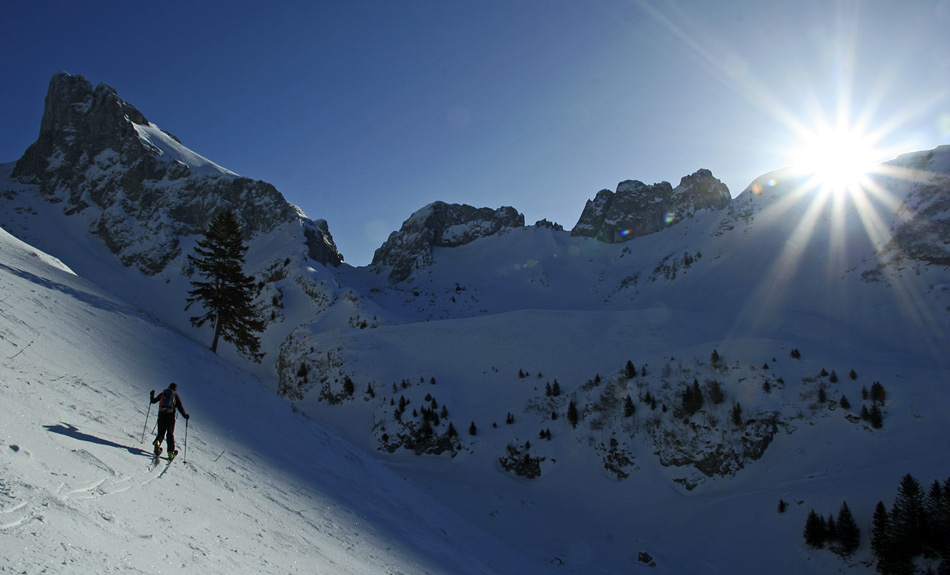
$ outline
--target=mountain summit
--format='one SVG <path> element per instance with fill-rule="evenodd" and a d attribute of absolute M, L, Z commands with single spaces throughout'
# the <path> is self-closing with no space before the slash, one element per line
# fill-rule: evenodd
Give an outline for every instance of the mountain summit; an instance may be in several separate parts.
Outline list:
<path fill-rule="evenodd" d="M 505 207 L 495 210 L 464 205 L 435 202 L 416 212 L 405 221 L 398 232 L 393 232 L 384 244 L 375 252 L 372 264 L 380 272 L 385 268 L 390 270 L 389 279 L 393 284 L 407 279 L 413 271 L 433 264 L 432 251 L 434 247 L 456 247 L 467 244 L 479 238 L 499 234 L 524 225 L 524 216 L 511 207 Z"/>
<path fill-rule="evenodd" d="M 87 79 L 60 71 L 50 80 L 39 137 L 17 163 L 12 175 L 22 183 L 37 185 L 47 201 L 62 202 L 64 213 L 80 215 L 88 221 L 89 230 L 101 238 L 123 263 L 150 275 L 158 273 L 181 254 L 181 238 L 201 233 L 214 213 L 230 208 L 245 225 L 247 234 L 270 232 L 283 225 L 297 225 L 310 257 L 321 264 L 339 265 L 343 260 L 334 243 L 325 221 L 309 221 L 270 184 L 241 177 L 186 148 L 176 137 L 148 121 L 138 109 L 119 98 L 114 89 L 102 83 L 94 88 Z"/>
<path fill-rule="evenodd" d="M 670 226 L 703 210 L 719 211 L 729 204 L 731 197 L 728 188 L 707 169 L 702 169 L 683 178 L 675 189 L 667 181 L 650 186 L 635 180 L 629 180 L 619 183 L 615 192 L 606 189 L 599 192 L 594 199 L 587 202 L 579 220 L 571 232 L 573 236 L 590 237 L 609 243 L 619 243 L 657 232 Z"/>

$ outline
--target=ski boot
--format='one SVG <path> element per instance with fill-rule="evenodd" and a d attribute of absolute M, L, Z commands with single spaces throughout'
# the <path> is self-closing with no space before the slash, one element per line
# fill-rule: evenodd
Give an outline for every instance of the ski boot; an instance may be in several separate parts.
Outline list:
<path fill-rule="evenodd" d="M 154 453 L 155 457 L 159 457 L 162 452 L 162 448 L 160 445 L 159 439 L 158 441 L 157 439 L 153 441 L 154 451 Z"/>
<path fill-rule="evenodd" d="M 168 456 L 168 461 L 170 462 L 177 456 L 178 452 L 178 450 L 173 450 L 175 451 L 169 451 Z"/>

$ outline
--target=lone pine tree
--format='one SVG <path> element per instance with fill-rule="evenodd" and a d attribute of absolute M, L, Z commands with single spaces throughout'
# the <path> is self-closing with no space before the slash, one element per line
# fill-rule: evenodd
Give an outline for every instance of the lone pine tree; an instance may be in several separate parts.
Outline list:
<path fill-rule="evenodd" d="M 188 292 L 186 310 L 196 303 L 206 310 L 204 314 L 189 318 L 193 326 L 200 327 L 210 321 L 214 328 L 211 349 L 216 354 L 219 338 L 233 344 L 241 354 L 257 362 L 261 362 L 260 341 L 256 334 L 263 331 L 264 323 L 257 316 L 253 306 L 254 277 L 245 276 L 243 269 L 247 247 L 244 243 L 240 226 L 232 212 L 224 211 L 213 217 L 202 239 L 197 242 L 193 255 L 187 255 L 188 261 L 195 269 L 199 278 L 190 282 L 194 289 Z"/>

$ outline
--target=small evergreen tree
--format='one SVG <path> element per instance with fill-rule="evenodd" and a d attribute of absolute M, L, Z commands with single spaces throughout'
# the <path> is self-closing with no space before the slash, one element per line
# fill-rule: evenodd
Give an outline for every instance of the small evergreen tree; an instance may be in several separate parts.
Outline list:
<path fill-rule="evenodd" d="M 733 406 L 731 413 L 731 419 L 733 424 L 737 427 L 742 426 L 742 408 L 740 403 L 736 402 Z"/>
<path fill-rule="evenodd" d="M 695 378 L 692 386 L 687 386 L 683 392 L 681 398 L 682 407 L 688 416 L 693 415 L 703 407 L 704 400 L 702 391 L 697 380 Z"/>
<path fill-rule="evenodd" d="M 624 374 L 627 379 L 632 379 L 637 377 L 637 371 L 632 361 L 628 360 L 625 366 L 624 370 Z"/>
<path fill-rule="evenodd" d="M 807 545 L 814 548 L 820 548 L 824 547 L 825 539 L 825 530 L 824 521 L 820 516 L 813 508 L 808 514 L 803 532 L 803 536 Z"/>
<path fill-rule="evenodd" d="M 633 401 L 631 396 L 628 394 L 624 399 L 624 417 L 630 417 L 634 415 L 635 411 L 635 405 Z"/>
<path fill-rule="evenodd" d="M 837 539 L 837 527 L 835 517 L 833 514 L 830 514 L 824 524 L 825 528 L 825 540 L 829 542 L 835 542 Z"/>
<path fill-rule="evenodd" d="M 872 552 L 877 560 L 877 569 L 879 573 L 892 573 L 889 567 L 891 555 L 892 539 L 891 535 L 889 515 L 885 504 L 880 500 L 875 509 L 872 520 L 871 535 L 871 544 Z"/>
<path fill-rule="evenodd" d="M 575 402 L 571 400 L 568 407 L 567 413 L 567 417 L 569 422 L 573 428 L 576 428 L 578 421 L 578 413 L 577 408 Z"/>
<path fill-rule="evenodd" d="M 878 404 L 874 403 L 871 408 L 868 415 L 868 419 L 870 423 L 873 428 L 878 429 L 882 428 L 883 424 L 883 414 Z"/>
<path fill-rule="evenodd" d="M 950 534 L 946 529 L 947 518 L 943 513 L 945 504 L 943 490 L 940 482 L 935 480 L 932 484 L 928 493 L 925 503 L 925 511 L 927 517 L 924 546 L 936 553 L 940 553 L 944 547 L 950 545 L 947 539 Z"/>
<path fill-rule="evenodd" d="M 211 350 L 216 353 L 219 337 L 236 346 L 239 353 L 259 363 L 264 355 L 260 351 L 260 340 L 255 334 L 264 331 L 264 322 L 258 318 L 253 306 L 254 292 L 254 278 L 244 274 L 243 269 L 247 247 L 244 243 L 240 226 L 232 212 L 226 210 L 213 217 L 202 239 L 197 242 L 193 255 L 188 255 L 187 260 L 195 269 L 200 279 L 191 280 L 192 289 L 188 293 L 186 311 L 197 302 L 206 312 L 190 318 L 191 324 L 198 328 L 211 321 L 213 328 Z"/>
<path fill-rule="evenodd" d="M 950 477 L 944 481 L 943 488 L 943 495 L 936 512 L 934 540 L 936 541 L 935 547 L 942 557 L 941 568 L 941 575 L 950 573 Z"/>
<path fill-rule="evenodd" d="M 860 530 L 847 503 L 843 502 L 837 516 L 836 525 L 836 533 L 839 553 L 846 557 L 850 556 L 858 549 L 860 542 Z"/>
<path fill-rule="evenodd" d="M 841 408 L 846 409 L 850 409 L 850 403 L 848 399 L 845 395 L 842 395 L 839 401 L 839 404 Z"/>
<path fill-rule="evenodd" d="M 708 386 L 708 393 L 710 402 L 714 405 L 722 404 L 725 400 L 725 393 L 720 382 L 717 380 L 712 380 Z"/>
<path fill-rule="evenodd" d="M 476 436 L 477 434 L 477 428 L 475 422 L 473 421 L 470 426 L 468 431 L 470 436 Z"/>
<path fill-rule="evenodd" d="M 879 501 L 875 508 L 872 520 L 871 540 L 872 552 L 878 557 L 882 556 L 885 552 L 890 543 L 889 516 L 887 509 L 883 501 Z"/>
<path fill-rule="evenodd" d="M 870 398 L 872 402 L 882 405 L 884 405 L 886 400 L 886 391 L 883 385 L 879 382 L 875 381 L 872 385 L 870 392 Z"/>
<path fill-rule="evenodd" d="M 923 491 L 918 481 L 910 473 L 903 477 L 899 486 L 897 495 L 890 514 L 890 523 L 892 531 L 894 551 L 898 557 L 906 556 L 911 558 L 922 551 L 922 542 L 925 538 L 926 520 L 926 512 Z"/>

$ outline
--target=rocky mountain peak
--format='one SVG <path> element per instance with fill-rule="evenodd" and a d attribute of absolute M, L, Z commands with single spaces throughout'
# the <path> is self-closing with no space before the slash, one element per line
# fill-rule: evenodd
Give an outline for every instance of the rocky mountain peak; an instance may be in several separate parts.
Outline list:
<path fill-rule="evenodd" d="M 49 184 L 53 180 L 61 181 L 70 168 L 83 161 L 82 156 L 96 157 L 105 150 L 114 150 L 126 164 L 139 159 L 147 152 L 137 139 L 132 122 L 147 125 L 148 121 L 136 108 L 119 99 L 114 89 L 104 84 L 95 87 L 82 76 L 73 76 L 60 71 L 52 77 L 48 90 L 38 139 L 17 162 L 13 176 L 26 183 Z M 77 173 L 73 175 L 77 179 L 83 176 Z"/>
<path fill-rule="evenodd" d="M 433 264 L 432 251 L 434 247 L 455 247 L 469 243 L 479 238 L 498 234 L 517 227 L 524 227 L 524 216 L 511 207 L 492 208 L 476 208 L 470 205 L 435 202 L 415 212 L 403 223 L 399 231 L 393 232 L 384 244 L 375 252 L 372 264 L 380 273 L 384 268 L 389 270 L 389 279 L 393 284 L 407 279 L 413 271 Z"/>
<path fill-rule="evenodd" d="M 695 214 L 702 210 L 722 210 L 732 200 L 728 188 L 707 169 L 701 169 L 683 178 L 675 189 L 667 182 L 648 185 L 636 180 L 628 180 L 619 183 L 615 192 L 605 189 L 597 193 L 595 197 L 587 202 L 579 220 L 571 232 L 572 236 L 591 237 L 607 243 L 618 243 L 659 231 Z"/>
<path fill-rule="evenodd" d="M 87 79 L 61 72 L 51 77 L 39 136 L 17 163 L 12 176 L 23 183 L 38 185 L 40 195 L 52 202 L 60 202 L 67 214 L 82 214 L 89 222 L 90 231 L 100 237 L 125 265 L 134 266 L 149 275 L 160 272 L 181 254 L 180 238 L 201 233 L 215 213 L 231 209 L 243 224 L 247 234 L 266 233 L 286 224 L 298 225 L 307 256 L 323 264 L 338 265 L 343 261 L 325 224 L 308 220 L 270 184 L 240 177 L 184 147 L 178 139 L 149 122 L 138 109 L 118 97 L 116 90 L 102 83 L 94 88 Z"/>

